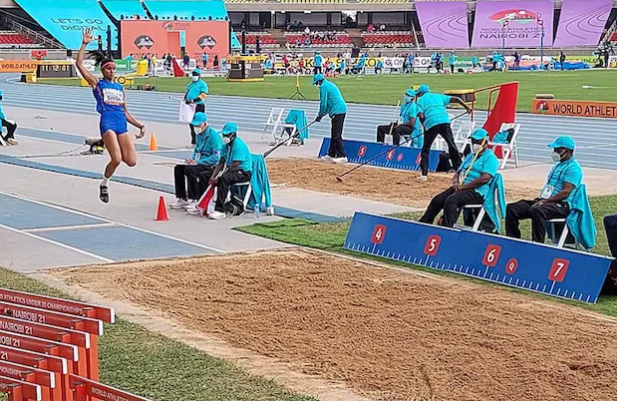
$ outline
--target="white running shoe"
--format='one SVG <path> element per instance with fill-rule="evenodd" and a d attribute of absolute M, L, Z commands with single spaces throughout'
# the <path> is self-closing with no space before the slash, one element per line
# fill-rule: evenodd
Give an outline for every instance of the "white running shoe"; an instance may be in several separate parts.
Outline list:
<path fill-rule="evenodd" d="M 189 200 L 184 208 L 186 210 L 193 208 L 197 206 L 198 202 L 197 200 Z"/>
<path fill-rule="evenodd" d="M 341 157 L 337 158 L 332 158 L 332 162 L 338 164 L 344 164 L 348 162 L 348 159 L 345 157 Z"/>
<path fill-rule="evenodd" d="M 175 210 L 180 210 L 186 208 L 189 203 L 189 202 L 183 199 L 177 199 L 175 203 L 169 205 L 170 209 Z"/>
<path fill-rule="evenodd" d="M 186 208 L 186 212 L 191 215 L 201 215 L 202 213 L 198 206 L 197 207 L 197 203 L 195 203 L 192 207 L 188 207 Z"/>
<path fill-rule="evenodd" d="M 420 182 L 426 182 L 427 180 L 427 176 L 423 175 L 421 175 L 416 179 Z"/>
<path fill-rule="evenodd" d="M 18 145 L 18 141 L 13 138 L 10 138 L 6 140 L 7 144 L 12 145 Z"/>
<path fill-rule="evenodd" d="M 334 161 L 333 160 L 333 158 L 328 155 L 326 155 L 319 158 L 323 161 L 330 162 Z"/>
<path fill-rule="evenodd" d="M 221 220 L 225 218 L 226 218 L 226 214 L 218 211 L 213 211 L 209 216 L 210 219 L 215 220 Z"/>

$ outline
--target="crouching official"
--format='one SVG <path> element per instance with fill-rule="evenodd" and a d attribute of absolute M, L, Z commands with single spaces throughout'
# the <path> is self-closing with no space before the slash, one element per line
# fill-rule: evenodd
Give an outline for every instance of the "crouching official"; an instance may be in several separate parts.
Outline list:
<path fill-rule="evenodd" d="M 393 145 L 399 146 L 401 137 L 410 137 L 411 141 L 411 146 L 421 148 L 423 144 L 423 140 L 421 123 L 417 116 L 418 112 L 415 100 L 416 92 L 410 88 L 404 93 L 404 104 L 400 107 L 399 121 L 390 125 L 382 125 L 377 127 L 377 143 L 384 143 L 386 135 L 392 132 L 393 141 Z"/>
<path fill-rule="evenodd" d="M 196 145 L 191 159 L 186 160 L 185 164 L 176 165 L 174 170 L 176 202 L 170 205 L 170 209 L 187 209 L 194 208 L 198 200 L 206 190 L 209 181 L 215 168 L 218 164 L 220 159 L 223 146 L 221 135 L 208 124 L 206 114 L 202 112 L 196 112 L 190 124 L 196 132 Z"/>
<path fill-rule="evenodd" d="M 467 155 L 453 177 L 453 185 L 432 199 L 420 222 L 432 224 L 439 213 L 443 210 L 443 216 L 439 225 L 452 228 L 457 221 L 463 206 L 483 204 L 489 191 L 491 180 L 499 170 L 499 161 L 491 149 L 488 149 L 488 132 L 483 129 L 478 129 L 470 136 L 473 152 Z"/>
<path fill-rule="evenodd" d="M 222 156 L 219 163 L 214 172 L 210 181 L 211 185 L 216 185 L 217 191 L 217 197 L 215 205 L 215 211 L 208 216 L 214 220 L 219 220 L 226 217 L 224 205 L 231 186 L 235 184 L 249 182 L 251 178 L 252 168 L 252 157 L 248 146 L 242 139 L 237 136 L 237 125 L 234 123 L 226 123 L 222 130 L 224 148 Z M 219 178 L 218 176 L 221 171 L 225 171 Z"/>
<path fill-rule="evenodd" d="M 523 200 L 507 205 L 506 216 L 506 233 L 508 237 L 521 238 L 519 223 L 522 219 L 532 219 L 532 241 L 544 243 L 546 234 L 546 222 L 552 219 L 567 218 L 571 211 L 575 193 L 581 184 L 583 175 L 581 166 L 574 158 L 575 141 L 569 136 L 561 136 L 548 146 L 553 149 L 551 157 L 555 163 L 548 176 L 547 181 L 539 197 L 532 200 Z"/>

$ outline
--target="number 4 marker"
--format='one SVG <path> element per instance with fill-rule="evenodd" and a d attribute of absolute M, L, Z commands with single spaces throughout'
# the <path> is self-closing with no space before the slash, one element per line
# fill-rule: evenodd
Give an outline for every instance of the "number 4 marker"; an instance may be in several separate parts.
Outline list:
<path fill-rule="evenodd" d="M 384 239 L 384 238 L 387 228 L 385 225 L 376 225 L 374 228 L 373 233 L 371 239 L 371 243 L 378 245 L 382 244 Z"/>

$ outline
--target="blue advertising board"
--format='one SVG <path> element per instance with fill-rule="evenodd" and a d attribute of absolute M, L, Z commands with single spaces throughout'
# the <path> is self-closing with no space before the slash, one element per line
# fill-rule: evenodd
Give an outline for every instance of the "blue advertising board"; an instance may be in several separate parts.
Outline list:
<path fill-rule="evenodd" d="M 21 7 L 39 24 L 57 40 L 68 49 L 80 49 L 82 42 L 82 29 L 87 28 L 93 28 L 92 34 L 96 38 L 100 35 L 103 42 L 103 48 L 107 50 L 107 26 L 111 27 L 112 44 L 110 49 L 117 50 L 117 29 L 96 0 L 16 0 L 17 4 Z M 87 50 L 98 50 L 98 44 L 96 40 L 87 46 Z"/>
<path fill-rule="evenodd" d="M 361 164 L 371 159 L 383 152 L 383 155 L 367 164 L 373 166 L 404 170 L 411 170 L 416 171 L 420 169 L 420 148 L 405 147 L 403 146 L 396 148 L 394 146 L 371 142 L 366 142 L 350 140 L 343 140 L 344 148 L 349 162 Z M 429 171 L 435 171 L 439 163 L 439 157 L 442 151 L 431 150 L 429 156 Z M 323 138 L 319 154 L 320 157 L 327 155 L 331 140 L 330 138 Z"/>
<path fill-rule="evenodd" d="M 608 272 L 612 258 L 485 233 L 454 229 L 356 212 L 344 245 L 346 249 L 440 270 L 447 271 L 547 295 L 590 303 L 596 303 Z"/>

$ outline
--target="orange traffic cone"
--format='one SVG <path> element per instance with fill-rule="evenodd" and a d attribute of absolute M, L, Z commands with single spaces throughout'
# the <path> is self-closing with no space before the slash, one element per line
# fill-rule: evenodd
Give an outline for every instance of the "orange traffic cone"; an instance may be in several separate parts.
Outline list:
<path fill-rule="evenodd" d="M 153 132 L 151 135 L 149 149 L 150 151 L 154 151 L 158 150 L 157 142 L 155 136 Z"/>
<path fill-rule="evenodd" d="M 160 196 L 159 200 L 157 213 L 156 217 L 156 221 L 165 221 L 169 220 L 165 203 L 164 197 Z"/>

